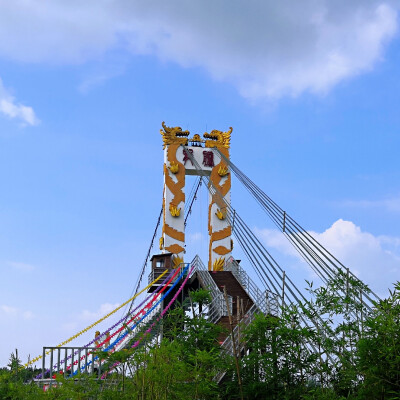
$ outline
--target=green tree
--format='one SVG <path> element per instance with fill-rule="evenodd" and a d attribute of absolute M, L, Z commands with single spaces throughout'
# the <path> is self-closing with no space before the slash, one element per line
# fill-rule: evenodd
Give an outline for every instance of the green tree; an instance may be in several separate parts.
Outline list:
<path fill-rule="evenodd" d="M 389 298 L 376 303 L 375 307 L 369 317 L 365 322 L 365 327 L 362 338 L 358 342 L 357 346 L 358 360 L 358 366 L 363 378 L 363 383 L 360 396 L 367 398 L 386 399 L 400 399 L 400 282 L 397 282 L 394 289 L 390 294 Z"/>

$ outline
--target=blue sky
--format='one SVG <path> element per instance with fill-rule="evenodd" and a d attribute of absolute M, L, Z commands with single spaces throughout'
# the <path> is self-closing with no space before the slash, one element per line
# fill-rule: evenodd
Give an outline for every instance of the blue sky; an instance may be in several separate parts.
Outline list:
<path fill-rule="evenodd" d="M 400 111 L 400 47 L 398 23 L 398 1 L 322 1 L 318 6 L 307 0 L 300 5 L 290 1 L 221 2 L 142 2 L 121 0 L 76 2 L 59 0 L 54 2 L 0 0 L 0 327 L 0 366 L 5 364 L 11 351 L 18 348 L 23 358 L 41 353 L 42 346 L 58 344 L 130 296 L 149 244 L 162 200 L 162 144 L 159 132 L 162 121 L 198 133 L 233 126 L 231 159 L 286 211 L 308 229 L 340 259 L 382 295 L 400 276 Z M 233 179 L 232 204 L 258 233 L 283 266 L 300 281 L 312 275 L 290 250 L 267 217 L 255 209 L 251 197 Z M 192 253 L 207 254 L 206 221 L 207 193 L 201 192 L 188 229 Z"/>

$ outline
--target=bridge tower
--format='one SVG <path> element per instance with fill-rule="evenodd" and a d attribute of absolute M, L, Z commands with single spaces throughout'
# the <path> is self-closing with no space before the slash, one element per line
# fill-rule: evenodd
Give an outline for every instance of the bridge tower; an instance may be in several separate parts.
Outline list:
<path fill-rule="evenodd" d="M 223 270 L 225 262 L 231 255 L 232 248 L 231 227 L 227 219 L 227 206 L 230 202 L 231 177 L 227 165 L 212 148 L 217 148 L 225 157 L 229 158 L 230 140 L 232 128 L 225 132 L 214 130 L 203 135 L 203 140 L 198 133 L 189 139 L 190 131 L 183 131 L 181 127 L 167 127 L 163 121 L 160 132 L 163 138 L 164 158 L 163 216 L 162 235 L 160 239 L 160 249 L 164 253 L 171 253 L 173 266 L 177 266 L 184 260 L 185 244 L 184 206 L 185 202 L 185 175 L 200 175 L 194 163 L 201 166 L 202 174 L 208 175 L 212 184 L 218 191 L 218 195 L 209 195 L 208 218 L 209 246 L 208 269 L 214 271 L 219 271 Z M 192 156 L 195 161 L 193 164 Z"/>

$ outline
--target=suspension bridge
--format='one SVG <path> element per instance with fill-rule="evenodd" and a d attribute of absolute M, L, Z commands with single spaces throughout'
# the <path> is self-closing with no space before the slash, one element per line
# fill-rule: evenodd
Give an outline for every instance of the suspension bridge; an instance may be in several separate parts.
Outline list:
<path fill-rule="evenodd" d="M 360 316 L 356 310 L 353 316 L 355 321 L 362 324 L 362 312 L 371 310 L 378 296 L 365 285 L 359 279 L 273 200 L 254 182 L 231 161 L 229 152 L 232 128 L 225 132 L 214 130 L 200 137 L 178 127 L 169 127 L 162 123 L 161 133 L 164 151 L 164 184 L 162 206 L 150 244 L 134 287 L 133 296 L 105 316 L 56 346 L 44 346 L 41 354 L 29 361 L 24 367 L 34 364 L 42 370 L 34 379 L 40 385 L 54 385 L 58 374 L 71 379 L 79 378 L 80 374 L 89 374 L 101 380 L 118 368 L 119 363 L 104 363 L 101 354 L 137 348 L 144 343 L 156 343 L 166 334 L 163 322 L 169 311 L 188 298 L 190 291 L 200 288 L 208 289 L 211 299 L 210 303 L 195 312 L 214 324 L 232 328 L 231 334 L 223 333 L 219 339 L 223 352 L 234 355 L 244 351 L 239 339 L 241 330 L 252 322 L 256 314 L 261 313 L 279 318 L 282 309 L 309 303 L 309 299 L 294 283 L 292 279 L 272 256 L 263 243 L 245 222 L 231 203 L 231 176 L 235 176 L 273 223 L 324 284 L 337 280 L 337 295 L 343 298 L 349 295 L 349 282 L 357 283 L 357 293 L 352 295 L 355 302 L 359 305 Z M 209 250 L 208 259 L 204 262 L 198 254 L 193 260 L 185 260 L 186 250 L 185 229 L 199 190 L 203 184 L 209 191 L 208 218 Z M 304 326 L 323 329 L 324 323 L 319 315 L 306 316 L 300 313 L 300 323 Z M 122 309 L 123 317 L 103 332 L 97 331 L 96 327 Z M 74 346 L 70 344 L 86 332 L 92 332 L 93 340 L 83 346 Z M 240 262 L 234 258 L 233 240 L 238 243 L 247 260 Z M 197 177 L 189 195 L 185 197 L 185 179 L 188 174 Z M 161 236 L 158 241 L 160 252 L 152 253 L 161 227 Z M 257 278 L 255 282 L 247 271 L 251 268 Z M 316 351 L 314 344 L 310 342 L 307 347 L 309 351 Z M 219 382 L 225 374 L 222 370 L 215 379 Z M 148 284 L 142 289 L 144 277 L 148 275 Z"/>

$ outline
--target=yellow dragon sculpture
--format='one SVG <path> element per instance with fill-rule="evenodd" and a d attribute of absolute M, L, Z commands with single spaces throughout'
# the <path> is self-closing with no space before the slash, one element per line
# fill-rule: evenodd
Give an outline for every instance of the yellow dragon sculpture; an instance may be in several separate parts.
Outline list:
<path fill-rule="evenodd" d="M 163 139 L 163 148 L 164 150 L 167 145 L 174 144 L 180 144 L 187 145 L 188 141 L 188 137 L 190 133 L 189 131 L 183 131 L 181 127 L 170 127 L 166 126 L 164 121 L 163 120 L 162 125 L 163 129 L 160 129 L 160 134 L 162 135 Z"/>
<path fill-rule="evenodd" d="M 213 130 L 209 133 L 205 132 L 203 136 L 206 140 L 207 139 L 205 142 L 205 147 L 211 148 L 212 147 L 220 147 L 228 149 L 230 148 L 230 140 L 233 129 L 231 126 L 228 131 L 224 132 L 217 130 Z"/>

